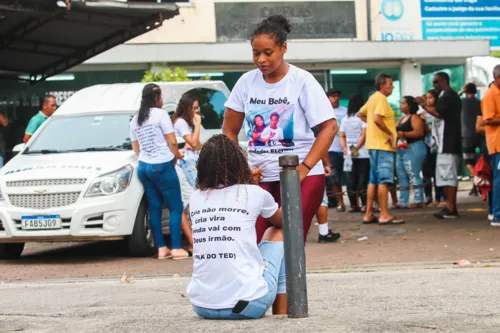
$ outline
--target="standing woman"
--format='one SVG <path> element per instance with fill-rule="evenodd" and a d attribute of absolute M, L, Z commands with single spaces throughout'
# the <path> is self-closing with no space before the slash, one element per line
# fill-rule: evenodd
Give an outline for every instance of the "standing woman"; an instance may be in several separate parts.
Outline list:
<path fill-rule="evenodd" d="M 181 225 L 183 206 L 179 181 L 175 168 L 176 159 L 183 157 L 178 149 L 173 127 L 169 115 L 163 110 L 162 93 L 160 87 L 154 84 L 148 84 L 143 87 L 141 104 L 138 114 L 134 116 L 131 123 L 130 134 L 133 149 L 139 158 L 138 176 L 144 187 L 149 204 L 150 222 L 155 244 L 158 249 L 158 259 L 164 259 L 172 257 L 176 259 L 184 259 L 189 257 L 188 252 L 181 248 Z M 166 246 L 162 231 L 162 217 L 163 199 L 165 200 L 170 211 L 170 228 L 172 248 L 171 252 Z"/>
<path fill-rule="evenodd" d="M 194 188 L 196 185 L 197 171 L 196 166 L 198 161 L 199 153 L 201 146 L 200 139 L 201 117 L 198 113 L 199 109 L 199 103 L 196 98 L 188 95 L 183 95 L 178 104 L 176 111 L 173 116 L 174 128 L 177 134 L 184 139 L 187 144 L 184 150 L 184 158 L 179 161 L 179 165 L 185 174 L 187 182 Z"/>
<path fill-rule="evenodd" d="M 400 107 L 401 111 L 404 115 L 398 122 L 396 127 L 398 136 L 397 155 L 397 174 L 400 187 L 400 195 L 398 207 L 403 208 L 424 208 L 424 192 L 422 186 L 423 180 L 420 174 L 427 154 L 427 149 L 424 142 L 425 134 L 425 125 L 423 121 L 417 114 L 419 108 L 413 96 L 404 96 L 401 101 Z M 416 186 L 414 193 L 414 204 L 409 207 L 410 185 Z"/>
<path fill-rule="evenodd" d="M 356 116 L 358 112 L 365 103 L 363 97 L 359 94 L 354 94 L 349 99 L 347 111 L 347 117 L 344 118 L 339 130 L 340 136 L 340 142 L 344 151 L 344 155 L 351 154 L 352 158 L 352 168 L 349 174 L 348 188 L 348 194 L 351 205 L 349 212 L 361 212 L 366 213 L 367 196 L 366 193 L 369 181 L 370 165 L 369 154 L 365 147 L 366 133 L 366 123 Z M 360 208 L 358 202 L 358 196 L 361 201 L 362 207 Z"/>
<path fill-rule="evenodd" d="M 271 194 L 280 205 L 279 156 L 293 154 L 299 155 L 300 164 L 297 169 L 300 173 L 303 216 L 304 242 L 312 220 L 321 203 L 325 188 L 325 179 L 322 158 L 330 146 L 338 129 L 333 109 L 321 86 L 311 74 L 285 62 L 284 57 L 287 50 L 287 34 L 292 30 L 289 21 L 281 15 L 273 15 L 262 21 L 253 31 L 251 41 L 254 63 L 258 68 L 244 74 L 237 82 L 226 104 L 223 127 L 223 133 L 236 143 L 243 123 L 250 142 L 254 131 L 254 119 L 259 114 L 264 120 L 266 129 L 278 136 L 279 140 L 271 138 L 262 146 L 249 146 L 248 153 L 249 164 L 254 176 L 258 175 L 260 179 L 260 186 Z M 261 217 L 256 224 L 258 243 L 262 238 L 264 231 L 272 225 Z M 311 128 L 319 127 L 319 132 L 316 138 Z"/>
<path fill-rule="evenodd" d="M 423 116 L 426 120 L 429 132 L 425 138 L 425 142 L 428 147 L 428 153 L 426 161 L 424 163 L 424 168 L 423 172 L 424 176 L 424 184 L 426 191 L 426 196 L 432 200 L 432 187 L 434 187 L 434 201 L 428 204 L 428 207 L 435 207 L 439 206 L 444 207 L 446 206 L 445 195 L 442 187 L 437 187 L 435 177 L 436 171 L 437 149 L 437 128 L 439 128 L 437 123 L 443 120 L 434 117 L 425 111 Z M 429 107 L 434 108 L 439 96 L 435 90 L 431 89 L 426 93 L 425 100 L 425 104 Z M 433 178 L 435 182 L 431 182 Z"/>

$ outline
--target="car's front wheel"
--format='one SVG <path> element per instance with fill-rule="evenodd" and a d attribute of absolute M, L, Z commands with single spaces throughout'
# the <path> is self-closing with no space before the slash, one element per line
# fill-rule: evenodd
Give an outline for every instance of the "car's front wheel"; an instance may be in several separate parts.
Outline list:
<path fill-rule="evenodd" d="M 3 243 L 5 244 L 0 244 L 0 259 L 16 259 L 20 257 L 24 249 L 25 243 Z"/>
<path fill-rule="evenodd" d="M 147 256 L 151 256 L 154 252 L 154 242 L 149 219 L 149 210 L 147 206 L 147 202 L 144 198 L 140 205 L 137 213 L 132 235 L 129 236 L 127 240 L 129 253 L 135 256 L 142 257 Z"/>

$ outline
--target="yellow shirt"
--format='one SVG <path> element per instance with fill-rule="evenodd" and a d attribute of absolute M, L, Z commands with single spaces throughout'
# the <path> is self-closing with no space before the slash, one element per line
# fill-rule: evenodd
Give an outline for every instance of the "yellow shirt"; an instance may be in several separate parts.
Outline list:
<path fill-rule="evenodd" d="M 359 113 L 366 116 L 367 120 L 366 149 L 373 150 L 395 151 L 390 144 L 386 142 L 389 136 L 384 132 L 375 124 L 374 115 L 377 114 L 381 116 L 386 127 L 394 133 L 394 136 L 397 140 L 395 118 L 395 114 L 387 100 L 387 97 L 378 91 L 371 95 L 366 104 L 361 109 Z"/>

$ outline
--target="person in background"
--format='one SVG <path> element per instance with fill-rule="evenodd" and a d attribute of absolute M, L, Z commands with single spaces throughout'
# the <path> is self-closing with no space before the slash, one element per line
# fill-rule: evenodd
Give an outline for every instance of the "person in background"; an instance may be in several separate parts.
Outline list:
<path fill-rule="evenodd" d="M 5 131 L 9 123 L 8 119 L 5 115 L 0 113 L 0 168 L 4 166 L 5 160 L 6 147 L 5 146 L 6 142 L 4 141 L 6 140 Z"/>
<path fill-rule="evenodd" d="M 462 148 L 461 141 L 457 139 L 461 137 L 461 114 L 462 104 L 459 96 L 450 86 L 450 78 L 448 74 L 444 72 L 439 72 L 435 74 L 433 81 L 434 90 L 440 95 L 434 108 L 423 103 L 423 99 L 420 98 L 416 101 L 421 104 L 425 110 L 436 118 L 435 123 L 437 136 L 436 140 L 438 151 L 436 162 L 436 185 L 444 187 L 447 203 L 447 207 L 443 208 L 433 216 L 440 219 L 454 219 L 458 218 L 458 213 L 456 204 L 458 184 L 458 167 Z"/>
<path fill-rule="evenodd" d="M 274 315 L 287 314 L 286 280 L 282 224 L 282 212 L 278 204 L 270 193 L 257 185 L 258 179 L 252 175 L 243 152 L 237 144 L 224 135 L 219 134 L 212 137 L 204 145 L 199 155 L 197 189 L 190 199 L 190 211 L 194 220 L 195 236 L 193 270 L 192 279 L 187 289 L 194 312 L 201 317 L 208 319 L 257 319 L 262 317 L 272 305 Z M 261 242 L 257 243 L 256 221 L 259 216 L 268 220 L 272 226 L 266 229 Z M 221 241 L 220 238 L 231 238 L 231 241 Z"/>
<path fill-rule="evenodd" d="M 330 185 L 336 201 L 337 203 L 337 212 L 345 212 L 345 207 L 343 199 L 342 187 L 344 159 L 344 151 L 341 146 L 339 134 L 337 133 L 332 144 L 329 149 L 329 157 L 331 165 L 332 173 L 331 177 L 327 177 L 327 186 Z M 339 128 L 340 128 L 342 121 L 347 114 L 347 109 L 340 105 L 340 101 L 341 91 L 334 88 L 327 91 L 327 96 L 332 106 L 336 116 Z"/>
<path fill-rule="evenodd" d="M 424 163 L 423 170 L 423 179 L 426 199 L 427 207 L 431 208 L 436 207 L 446 207 L 445 195 L 442 187 L 438 187 L 436 184 L 436 169 L 437 147 L 436 139 L 437 133 L 437 129 L 434 123 L 440 121 L 422 108 L 419 112 L 421 117 L 426 123 L 426 132 L 425 143 L 427 147 L 427 157 Z M 423 99 L 423 103 L 424 103 L 431 108 L 435 108 L 435 105 L 439 97 L 435 90 L 431 89 L 426 94 Z M 432 189 L 434 186 L 434 199 L 433 201 Z"/>
<path fill-rule="evenodd" d="M 365 147 L 366 135 L 366 123 L 356 116 L 357 112 L 361 109 L 365 102 L 361 94 L 354 94 L 349 98 L 347 115 L 342 122 L 339 132 L 341 145 L 344 151 L 344 155 L 351 154 L 352 158 L 352 168 L 350 173 L 347 187 L 349 199 L 351 206 L 348 212 L 359 212 L 366 213 L 366 209 L 367 201 L 366 192 L 369 180 L 370 166 L 369 154 Z M 361 201 L 361 209 L 358 202 Z"/>
<path fill-rule="evenodd" d="M 492 213 L 493 217 L 491 221 L 491 226 L 500 227 L 500 65 L 495 65 L 493 72 L 494 83 L 489 88 L 482 100 L 482 112 L 487 146 L 490 157 L 490 162 L 493 179 L 492 206 Z"/>
<path fill-rule="evenodd" d="M 477 88 L 474 83 L 468 83 L 463 88 L 459 95 L 465 93 L 466 98 L 462 100 L 461 125 L 462 143 L 463 158 L 467 169 L 471 176 L 473 175 L 473 171 L 476 160 L 476 149 L 478 146 L 478 136 L 475 129 L 477 117 L 481 112 L 481 108 L 480 101 L 476 98 Z M 474 185 L 469 195 L 474 196 L 478 196 L 477 188 Z"/>
<path fill-rule="evenodd" d="M 198 159 L 199 151 L 201 148 L 200 137 L 201 121 L 201 117 L 198 113 L 199 109 L 199 103 L 197 99 L 188 95 L 183 95 L 179 101 L 175 112 L 173 116 L 173 122 L 175 131 L 177 135 L 185 140 L 186 144 L 184 148 L 184 158 L 179 161 L 179 165 L 183 171 L 189 184 L 194 188 L 196 184 L 197 173 L 196 166 Z"/>
<path fill-rule="evenodd" d="M 419 107 L 413 96 L 404 96 L 401 101 L 400 110 L 404 115 L 398 122 L 396 127 L 398 136 L 397 155 L 397 172 L 400 189 L 400 194 L 398 208 L 424 208 L 424 198 L 423 181 L 420 175 L 427 152 L 427 149 L 424 142 L 425 134 L 425 124 L 417 114 Z M 409 185 L 417 187 L 414 190 L 414 204 L 409 205 L 410 192 Z"/>
<path fill-rule="evenodd" d="M 137 174 L 144 188 L 148 202 L 150 215 L 150 223 L 155 245 L 158 249 L 157 259 L 184 259 L 189 257 L 189 253 L 181 248 L 181 226 L 183 207 L 179 179 L 175 170 L 176 161 L 184 156 L 179 152 L 172 122 L 167 112 L 161 109 L 163 105 L 161 88 L 155 84 L 147 84 L 143 87 L 141 104 L 139 111 L 132 120 L 130 126 L 130 136 L 133 150 L 138 155 L 139 163 Z M 170 212 L 170 228 L 172 251 L 167 248 L 162 231 L 162 219 L 163 201 L 164 199 Z"/>
<path fill-rule="evenodd" d="M 251 142 L 255 116 L 260 115 L 267 120 L 276 111 L 280 116 L 280 127 L 284 128 L 284 141 L 279 144 L 287 149 L 279 149 L 275 146 L 248 147 L 249 164 L 253 174 L 259 177 L 261 187 L 273 195 L 274 199 L 281 205 L 281 198 L 279 176 L 279 156 L 293 154 L 299 156 L 299 165 L 297 169 L 300 175 L 303 217 L 304 242 L 305 242 L 312 220 L 321 204 L 325 190 L 324 161 L 326 153 L 338 129 L 334 111 L 323 89 L 311 73 L 286 63 L 284 56 L 287 51 L 287 35 L 291 30 L 291 23 L 281 15 L 273 15 L 263 20 L 253 31 L 251 41 L 254 63 L 259 68 L 244 74 L 235 85 L 226 104 L 222 132 L 236 143 L 244 121 L 245 121 L 245 130 Z M 271 226 L 265 219 L 259 218 L 256 224 L 257 240 L 259 243 L 266 229 Z M 311 128 L 318 126 L 319 131 L 316 138 Z"/>
<path fill-rule="evenodd" d="M 377 92 L 375 92 L 357 114 L 360 119 L 367 123 L 367 132 L 366 147 L 368 150 L 370 158 L 370 176 L 367 197 L 367 210 L 362 223 L 367 224 L 378 223 L 382 225 L 397 224 L 401 224 L 406 221 L 398 219 L 390 214 L 388 207 L 388 200 L 389 186 L 394 183 L 394 170 L 396 143 L 397 137 L 394 112 L 386 98 L 391 95 L 394 88 L 392 77 L 384 73 L 377 75 L 375 82 Z M 380 218 L 374 217 L 373 207 L 376 191 L 378 190 L 378 200 L 380 207 Z"/>
<path fill-rule="evenodd" d="M 481 113 L 477 115 L 476 126 L 476 132 L 479 137 L 479 145 L 481 153 L 487 161 L 491 165 L 491 159 L 488 151 L 485 134 L 485 122 L 483 118 L 482 111 L 481 109 Z M 488 205 L 488 220 L 490 223 L 493 219 L 492 208 L 492 192 L 490 192 L 487 199 Z M 490 88 L 493 82 L 487 87 Z"/>
<path fill-rule="evenodd" d="M 23 140 L 24 144 L 28 142 L 32 136 L 45 121 L 56 111 L 57 107 L 56 98 L 52 95 L 46 95 L 43 100 L 42 106 L 42 110 L 32 117 L 28 123 Z"/>

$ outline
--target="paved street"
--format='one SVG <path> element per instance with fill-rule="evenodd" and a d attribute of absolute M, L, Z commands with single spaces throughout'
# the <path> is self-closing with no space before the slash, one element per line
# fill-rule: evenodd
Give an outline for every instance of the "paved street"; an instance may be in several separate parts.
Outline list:
<path fill-rule="evenodd" d="M 333 244 L 317 244 L 317 227 L 312 228 L 306 248 L 308 270 L 318 270 L 366 265 L 418 262 L 442 262 L 451 263 L 464 258 L 473 261 L 495 260 L 500 259 L 500 230 L 490 227 L 486 219 L 486 205 L 478 198 L 470 198 L 462 191 L 460 201 L 460 219 L 455 221 L 437 220 L 431 216 L 435 210 L 429 209 L 406 211 L 395 211 L 396 215 L 408 219 L 405 225 L 395 226 L 361 225 L 362 214 L 337 213 L 330 209 L 330 218 L 331 226 L 342 234 L 341 241 Z M 131 258 L 123 255 L 118 244 L 114 243 L 71 244 L 60 243 L 58 244 L 28 244 L 28 248 L 21 259 L 13 261 L 0 261 L 0 280 L 38 280 L 59 278 L 112 277 L 120 276 L 125 272 L 132 275 L 185 274 L 192 273 L 192 260 L 176 261 L 163 261 L 147 258 Z M 362 237 L 367 237 L 367 241 L 357 241 Z"/>
<path fill-rule="evenodd" d="M 419 266 L 415 269 L 395 270 L 389 268 L 383 271 L 312 274 L 308 275 L 309 306 L 310 317 L 306 319 L 267 316 L 264 320 L 229 322 L 201 320 L 191 310 L 189 300 L 184 293 L 190 278 L 179 277 L 131 278 L 131 284 L 120 284 L 120 278 L 112 279 L 48 282 L 21 282 L 0 284 L 0 332 L 121 332 L 248 332 L 386 332 L 439 332 L 496 333 L 500 324 L 500 313 L 498 279 L 500 268 L 479 268 L 427 269 Z"/>

